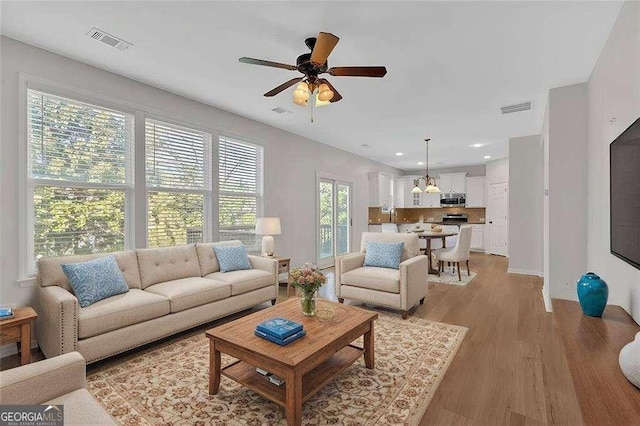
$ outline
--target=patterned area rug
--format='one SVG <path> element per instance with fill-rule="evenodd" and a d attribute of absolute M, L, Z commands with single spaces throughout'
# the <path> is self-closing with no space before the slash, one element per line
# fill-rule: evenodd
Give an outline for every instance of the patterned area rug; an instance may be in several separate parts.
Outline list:
<path fill-rule="evenodd" d="M 458 277 L 457 271 L 454 273 L 451 272 L 451 268 L 445 268 L 445 272 L 441 272 L 440 276 L 433 274 L 429 274 L 428 279 L 429 282 L 454 285 L 461 286 L 465 286 L 470 282 L 477 276 L 476 272 L 471 271 L 471 277 L 463 267 L 461 270 L 461 276 L 462 280 L 460 281 Z"/>
<path fill-rule="evenodd" d="M 286 416 L 282 408 L 223 376 L 219 394 L 214 396 L 208 395 L 208 342 L 203 332 L 182 340 L 147 350 L 113 366 L 105 365 L 87 377 L 89 391 L 107 408 L 108 412 L 122 424 L 135 425 L 181 424 L 222 425 L 286 425 Z M 375 328 L 375 370 L 365 368 L 362 358 L 303 405 L 303 423 L 316 425 L 337 424 L 418 424 L 468 330 L 464 327 L 429 321 L 411 317 L 407 320 L 381 312 Z M 234 361 L 231 357 L 223 355 L 222 366 Z"/>

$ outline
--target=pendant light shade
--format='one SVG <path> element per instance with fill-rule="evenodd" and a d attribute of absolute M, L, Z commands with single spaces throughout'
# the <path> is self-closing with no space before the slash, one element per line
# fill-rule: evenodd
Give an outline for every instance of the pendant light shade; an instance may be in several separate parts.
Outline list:
<path fill-rule="evenodd" d="M 428 145 L 430 139 L 425 139 L 426 145 L 426 153 L 425 172 L 425 176 L 420 178 L 424 180 L 426 187 L 424 191 L 419 187 L 419 179 L 414 180 L 414 187 L 411 192 L 413 194 L 422 192 L 433 193 L 440 193 L 441 191 L 436 184 L 435 178 L 429 176 L 428 164 L 429 164 L 428 158 L 429 154 Z"/>

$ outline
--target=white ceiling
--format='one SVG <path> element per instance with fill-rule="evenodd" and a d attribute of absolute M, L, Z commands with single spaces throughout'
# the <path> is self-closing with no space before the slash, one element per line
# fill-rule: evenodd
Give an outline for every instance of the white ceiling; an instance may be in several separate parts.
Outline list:
<path fill-rule="evenodd" d="M 2 2 L 1 34 L 167 90 L 405 170 L 422 168 L 416 162 L 425 160 L 424 137 L 430 137 L 430 166 L 437 168 L 484 163 L 486 154 L 495 159 L 508 156 L 508 138 L 540 133 L 548 88 L 586 81 L 620 10 L 621 2 L 558 2 L 554 3 L 508 2 L 243 2 L 6 2 Z M 299 72 L 240 64 L 237 58 L 246 56 L 293 64 L 297 56 L 308 51 L 303 40 L 321 31 L 332 32 L 341 38 L 329 60 L 331 66 L 366 65 L 385 65 L 389 73 L 382 79 L 328 77 L 345 98 L 338 103 L 316 110 L 314 123 L 310 124 L 308 111 L 291 103 L 292 88 L 271 99 L 261 95 Z M 94 26 L 134 44 L 129 51 L 119 51 L 84 36 Z M 502 116 L 500 106 L 532 100 L 533 110 Z M 294 112 L 281 117 L 270 110 L 280 106 Z M 487 144 L 480 148 L 470 148 L 473 143 Z"/>

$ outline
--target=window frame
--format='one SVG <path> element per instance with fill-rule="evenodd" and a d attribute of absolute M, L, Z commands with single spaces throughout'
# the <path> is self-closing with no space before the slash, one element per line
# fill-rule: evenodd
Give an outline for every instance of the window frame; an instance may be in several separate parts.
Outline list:
<path fill-rule="evenodd" d="M 134 189 L 136 172 L 135 167 L 136 131 L 136 110 L 128 106 L 105 98 L 89 95 L 85 92 L 63 86 L 46 80 L 19 74 L 19 140 L 23 142 L 19 146 L 19 176 L 18 183 L 20 216 L 18 225 L 20 237 L 18 244 L 19 253 L 18 257 L 19 277 L 23 277 L 19 282 L 29 280 L 37 274 L 34 237 L 35 233 L 34 190 L 36 186 L 41 186 L 117 190 L 124 191 L 125 200 L 124 215 L 124 250 L 133 248 L 134 225 Z M 127 129 L 129 146 L 125 148 L 125 182 L 121 184 L 88 182 L 53 179 L 34 178 L 30 176 L 29 118 L 28 107 L 28 99 L 30 90 L 51 96 L 66 99 L 72 102 L 82 103 L 117 112 L 130 116 L 131 129 Z"/>
<path fill-rule="evenodd" d="M 216 179 L 218 182 L 217 198 L 216 202 L 218 214 L 219 212 L 220 198 L 225 195 L 230 196 L 236 196 L 241 197 L 252 196 L 256 196 L 256 218 L 264 216 L 264 201 L 265 171 L 264 167 L 266 151 L 264 145 L 249 138 L 220 132 L 218 136 L 217 152 L 219 157 L 217 161 Z M 247 145 L 256 148 L 260 149 L 260 167 L 257 185 L 258 192 L 253 193 L 230 191 L 222 191 L 220 188 L 219 175 L 221 138 L 229 141 Z M 221 225 L 219 214 L 217 222 L 218 227 L 217 232 L 217 240 L 221 242 L 220 235 L 220 231 L 227 230 L 248 230 L 255 229 L 255 224 L 251 226 L 230 227 Z M 255 250 L 249 250 L 253 253 L 257 253 L 261 250 L 258 248 Z"/>

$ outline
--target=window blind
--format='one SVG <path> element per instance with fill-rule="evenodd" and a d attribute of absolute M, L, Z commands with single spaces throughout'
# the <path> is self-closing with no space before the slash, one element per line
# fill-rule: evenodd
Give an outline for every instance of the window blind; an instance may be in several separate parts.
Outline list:
<path fill-rule="evenodd" d="M 27 93 L 28 186 L 31 197 L 29 201 L 29 244 L 31 260 L 28 272 L 35 272 L 35 260 L 43 256 L 55 256 L 107 252 L 125 249 L 125 201 L 133 180 L 133 139 L 134 117 L 130 114 L 29 89 Z"/>
<path fill-rule="evenodd" d="M 28 110 L 29 170 L 31 178 L 102 184 L 125 184 L 128 180 L 128 159 L 132 156 L 133 119 L 131 115 L 35 91 L 28 90 Z"/>
<path fill-rule="evenodd" d="M 259 239 L 254 232 L 256 220 L 262 210 L 263 176 L 263 148 L 259 146 L 226 137 L 219 138 L 219 218 L 220 240 L 240 239 L 252 252 L 259 249 Z"/>
<path fill-rule="evenodd" d="M 210 134 L 196 130 L 152 119 L 146 119 L 145 126 L 146 181 L 148 190 L 148 223 L 147 242 L 149 247 L 156 247 L 190 243 L 203 241 L 205 221 L 205 197 L 211 193 Z"/>

